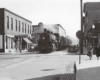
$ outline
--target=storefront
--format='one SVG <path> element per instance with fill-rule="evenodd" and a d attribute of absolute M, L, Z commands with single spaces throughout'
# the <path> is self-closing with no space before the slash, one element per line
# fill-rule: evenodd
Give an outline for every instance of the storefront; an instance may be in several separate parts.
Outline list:
<path fill-rule="evenodd" d="M 16 51 L 27 50 L 29 49 L 32 43 L 27 37 L 29 35 L 16 35 L 15 38 L 15 45 Z"/>
<path fill-rule="evenodd" d="M 6 45 L 5 43 L 6 48 L 5 46 L 5 52 L 10 52 L 14 51 L 15 47 L 14 44 L 15 46 L 14 37 L 16 36 L 12 35 L 6 35 L 6 40 L 5 41 Z"/>

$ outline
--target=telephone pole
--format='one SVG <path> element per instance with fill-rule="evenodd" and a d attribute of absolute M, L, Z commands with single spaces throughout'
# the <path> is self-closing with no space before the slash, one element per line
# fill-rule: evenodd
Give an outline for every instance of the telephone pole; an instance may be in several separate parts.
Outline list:
<path fill-rule="evenodd" d="M 81 30 L 83 33 L 83 7 L 82 2 L 83 4 L 82 0 L 80 0 L 80 5 L 81 11 L 80 9 L 81 13 Z M 80 54 L 83 54 L 83 39 L 84 38 L 80 39 Z"/>

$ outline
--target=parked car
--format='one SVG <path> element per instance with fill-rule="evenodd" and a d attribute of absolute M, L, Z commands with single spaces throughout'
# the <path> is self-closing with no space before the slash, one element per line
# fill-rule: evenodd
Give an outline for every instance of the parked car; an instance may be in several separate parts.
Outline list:
<path fill-rule="evenodd" d="M 29 52 L 36 51 L 37 51 L 37 44 L 32 44 L 28 50 Z"/>
<path fill-rule="evenodd" d="M 76 45 L 70 45 L 68 49 L 68 52 L 77 52 L 78 50 L 78 46 Z"/>

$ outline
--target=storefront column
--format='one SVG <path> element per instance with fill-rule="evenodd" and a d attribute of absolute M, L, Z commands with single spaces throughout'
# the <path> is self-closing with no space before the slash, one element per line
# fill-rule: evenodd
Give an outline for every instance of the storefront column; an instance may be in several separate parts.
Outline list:
<path fill-rule="evenodd" d="M 22 38 L 20 38 L 20 42 L 19 47 L 21 53 L 22 50 Z"/>
<path fill-rule="evenodd" d="M 10 43 L 9 47 L 10 45 L 9 49 L 11 50 L 11 38 L 9 38 L 9 45 Z"/>
<path fill-rule="evenodd" d="M 13 48 L 15 51 L 15 42 L 13 38 Z"/>
<path fill-rule="evenodd" d="M 10 48 L 10 41 L 8 36 L 8 51 Z"/>
<path fill-rule="evenodd" d="M 6 50 L 7 40 L 7 36 L 5 36 L 5 40 L 4 42 L 5 48 L 5 52 Z"/>

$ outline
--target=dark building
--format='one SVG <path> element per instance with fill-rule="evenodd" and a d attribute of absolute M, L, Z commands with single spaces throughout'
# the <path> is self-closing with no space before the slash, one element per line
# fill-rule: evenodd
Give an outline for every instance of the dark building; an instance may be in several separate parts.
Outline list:
<path fill-rule="evenodd" d="M 84 28 L 85 36 L 86 34 L 85 44 L 88 45 L 88 43 L 93 45 L 94 44 L 94 45 L 99 44 L 100 44 L 100 40 L 99 42 L 100 38 L 100 2 L 88 2 L 84 4 L 84 11 L 85 15 Z M 92 28 L 93 24 L 95 27 L 96 28 Z M 93 42 L 94 39 L 94 43 Z"/>

